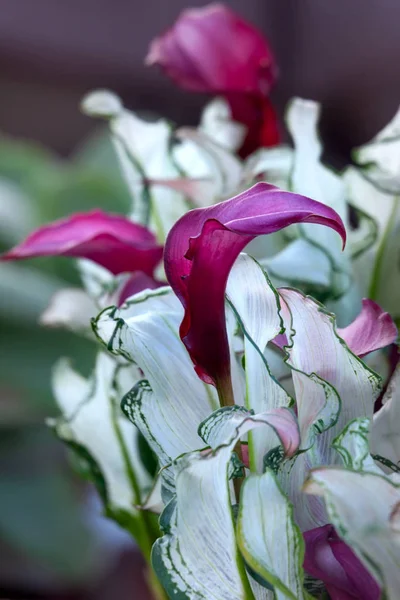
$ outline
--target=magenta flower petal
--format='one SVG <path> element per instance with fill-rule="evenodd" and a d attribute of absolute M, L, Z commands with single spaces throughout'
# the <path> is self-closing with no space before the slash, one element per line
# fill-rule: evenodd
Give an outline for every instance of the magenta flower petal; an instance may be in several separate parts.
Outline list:
<path fill-rule="evenodd" d="M 286 192 L 266 183 L 259 183 L 234 198 L 207 208 L 191 210 L 174 225 L 167 239 L 165 249 L 165 270 L 169 282 L 184 306 L 185 314 L 181 325 L 180 334 L 202 379 L 217 384 L 230 376 L 229 351 L 225 326 L 224 296 L 228 275 L 237 256 L 252 239 L 259 235 L 275 232 L 291 224 L 303 222 L 323 224 L 336 230 L 342 237 L 344 242 L 346 237 L 344 225 L 335 211 L 324 205 L 303 196 Z"/>
<path fill-rule="evenodd" d="M 87 213 L 78 213 L 64 219 L 59 220 L 44 226 L 31 233 L 23 242 L 2 256 L 1 260 L 18 260 L 36 257 L 49 256 L 69 256 L 89 259 L 104 267 L 114 274 L 139 270 L 151 276 L 155 267 L 161 259 L 163 248 L 157 243 L 153 234 L 143 226 L 133 223 L 123 216 L 107 214 L 99 210 L 95 210 Z"/>
<path fill-rule="evenodd" d="M 365 568 L 349 546 L 338 537 L 332 525 L 327 525 L 308 531 L 303 534 L 305 542 L 305 548 L 304 567 L 305 571 L 314 577 L 323 581 L 332 600 L 380 600 L 380 588 L 374 579 Z"/>
<path fill-rule="evenodd" d="M 368 299 L 363 299 L 361 312 L 352 323 L 345 328 L 337 330 L 340 336 L 354 353 L 360 357 L 362 357 L 373 351 L 383 348 L 395 342 L 398 334 L 397 328 L 390 315 L 386 312 L 377 304 L 373 301 Z"/>
<path fill-rule="evenodd" d="M 162 35 L 152 42 L 146 60 L 147 64 L 158 64 L 179 85 L 192 91 L 219 94 L 237 92 L 267 95 L 276 77 L 275 61 L 268 43 L 259 30 L 239 16 L 228 7 L 217 3 L 200 8 L 188 9 L 182 12 L 173 26 Z"/>

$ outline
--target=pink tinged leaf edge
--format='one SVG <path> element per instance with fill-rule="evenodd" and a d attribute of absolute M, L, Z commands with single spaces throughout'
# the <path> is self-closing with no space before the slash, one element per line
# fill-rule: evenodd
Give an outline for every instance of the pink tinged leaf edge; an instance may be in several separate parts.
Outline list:
<path fill-rule="evenodd" d="M 67 256 L 79 258 L 86 258 L 93 261 L 107 269 L 115 275 L 125 272 L 141 271 L 151 276 L 162 257 L 163 249 L 157 242 L 155 236 L 146 228 L 129 220 L 125 216 L 106 213 L 97 209 L 86 213 L 78 213 L 43 226 L 31 233 L 23 242 L 1 256 L 2 261 L 17 260 L 47 256 Z"/>
<path fill-rule="evenodd" d="M 291 409 L 285 407 L 281 407 L 257 414 L 249 418 L 244 418 L 242 422 L 238 427 L 233 438 L 233 442 L 246 433 L 257 428 L 268 426 L 274 430 L 279 439 L 283 449 L 285 458 L 292 458 L 298 451 L 301 442 L 299 426 L 297 418 Z M 220 411 L 226 410 L 224 407 Z M 247 454 L 247 461 L 248 459 L 248 451 Z"/>
<path fill-rule="evenodd" d="M 397 338 L 398 334 L 397 328 L 389 313 L 385 312 L 378 304 L 371 300 L 363 298 L 362 303 L 362 309 L 360 313 L 352 323 L 343 329 L 338 328 L 337 333 L 346 343 L 353 353 L 362 358 L 369 353 L 387 346 L 395 342 Z"/>
<path fill-rule="evenodd" d="M 396 341 L 398 336 L 398 330 L 390 314 L 384 311 L 378 304 L 371 300 L 363 298 L 362 303 L 362 309 L 360 313 L 353 322 L 344 328 L 337 328 L 337 333 L 340 338 L 344 340 L 351 352 L 361 358 L 372 352 L 390 345 Z M 286 334 L 280 334 L 271 341 L 277 347 L 282 350 L 288 345 L 288 340 Z"/>
<path fill-rule="evenodd" d="M 164 254 L 165 270 L 168 281 L 184 307 L 185 313 L 180 330 L 181 338 L 190 354 L 200 377 L 207 382 L 216 384 L 230 376 L 229 351 L 225 323 L 224 295 L 229 272 L 238 255 L 250 241 L 259 235 L 272 233 L 294 223 L 314 223 L 327 226 L 338 232 L 345 246 L 346 236 L 344 224 L 335 211 L 327 206 L 303 196 L 284 191 L 266 183 L 258 183 L 251 188 L 232 198 L 214 206 L 191 210 L 175 224 L 167 237 Z"/>

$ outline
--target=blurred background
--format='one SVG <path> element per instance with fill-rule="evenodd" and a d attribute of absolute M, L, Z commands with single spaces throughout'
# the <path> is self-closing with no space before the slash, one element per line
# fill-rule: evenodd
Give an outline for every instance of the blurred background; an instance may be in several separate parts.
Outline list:
<path fill-rule="evenodd" d="M 205 5 L 202 1 L 68 0 L 1 0 L 0 25 L 0 251 L 10 247 L 38 225 L 73 212 L 97 206 L 118 212 L 128 207 L 128 195 L 110 154 L 95 123 L 78 111 L 81 97 L 92 88 L 110 88 L 120 95 L 128 108 L 162 115 L 180 124 L 196 124 L 206 98 L 180 90 L 155 69 L 146 68 L 143 63 L 150 40 L 170 25 L 184 7 Z M 96 497 L 73 474 L 62 446 L 44 426 L 44 417 L 57 414 L 50 392 L 50 369 L 59 356 L 71 356 L 81 372 L 89 373 L 94 354 L 93 345 L 69 333 L 39 328 L 37 321 L 55 290 L 78 280 L 71 261 L 65 259 L 35 261 L 0 265 L 0 598 L 73 598 L 85 600 L 146 599 L 145 584 L 141 575 L 142 564 L 129 538 L 102 518 Z M 397 68 L 400 45 L 398 30 L 400 7 L 398 0 L 338 0 L 329 3 L 316 0 L 227 0 L 227 4 L 257 25 L 268 38 L 280 68 L 280 78 L 271 96 L 280 115 L 293 94 L 322 102 L 322 132 L 328 160 L 338 167 L 349 161 L 350 148 L 369 140 L 395 114 L 400 98 L 400 81 Z"/>

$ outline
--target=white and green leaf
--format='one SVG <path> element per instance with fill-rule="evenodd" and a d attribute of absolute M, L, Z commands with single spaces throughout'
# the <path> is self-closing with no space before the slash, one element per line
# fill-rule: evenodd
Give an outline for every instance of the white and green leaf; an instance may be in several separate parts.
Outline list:
<path fill-rule="evenodd" d="M 291 405 L 292 400 L 271 374 L 264 353 L 267 343 L 277 336 L 283 329 L 283 324 L 280 314 L 279 296 L 265 273 L 257 262 L 246 254 L 241 254 L 236 261 L 229 276 L 226 292 L 228 300 L 236 315 L 240 327 L 244 335 L 244 348 L 246 387 L 246 407 L 257 414 L 275 408 Z M 254 431 L 249 438 L 249 454 L 251 469 L 262 472 L 262 462 L 264 454 L 271 449 L 271 441 L 275 436 L 271 433 Z"/>
<path fill-rule="evenodd" d="M 340 455 L 346 468 L 352 469 L 358 471 L 366 471 L 379 474 L 382 474 L 382 470 L 377 466 L 371 456 L 369 447 L 370 425 L 370 419 L 365 418 L 363 419 L 356 419 L 350 422 L 339 435 L 332 441 L 332 446 Z"/>
<path fill-rule="evenodd" d="M 370 440 L 371 451 L 373 454 L 388 460 L 398 467 L 400 467 L 400 434 L 399 430 L 400 418 L 400 369 L 398 366 L 383 398 L 383 405 L 379 411 L 374 414 L 371 431 Z"/>
<path fill-rule="evenodd" d="M 165 510 L 160 522 L 167 534 L 156 542 L 153 551 L 153 566 L 171 598 L 185 599 L 230 600 L 253 600 L 254 596 L 237 547 L 231 506 L 232 502 L 231 491 L 228 481 L 228 467 L 235 444 L 252 428 L 260 426 L 261 422 L 240 407 L 216 411 L 200 429 L 208 443 L 223 442 L 213 450 L 191 453 L 177 459 L 174 464 L 175 472 L 176 500 L 172 500 Z M 264 426 L 273 424 L 279 430 L 288 453 L 294 450 L 290 432 L 297 428 L 295 417 L 286 409 L 278 409 L 262 417 Z M 260 595 L 260 586 L 253 582 L 253 586 L 258 589 L 257 598 L 269 598 L 269 590 L 264 590 L 264 596 Z"/>
<path fill-rule="evenodd" d="M 315 469 L 311 472 L 304 488 L 305 493 L 324 497 L 330 521 L 335 527 L 338 534 L 353 550 L 382 587 L 388 600 L 397 600 L 400 587 L 400 530 L 398 520 L 400 501 L 400 487 L 382 475 L 333 467 Z"/>
<path fill-rule="evenodd" d="M 218 144 L 222 146 L 231 152 L 235 152 L 240 149 L 246 135 L 246 127 L 241 123 L 232 120 L 231 110 L 226 100 L 222 97 L 217 97 L 208 102 L 202 112 L 199 129 Z"/>
<path fill-rule="evenodd" d="M 378 188 L 387 193 L 393 195 L 398 195 L 400 191 L 400 110 L 399 108 L 391 121 L 370 141 L 362 146 L 353 151 L 354 160 L 362 167 L 366 177 Z"/>
<path fill-rule="evenodd" d="M 179 337 L 179 326 L 182 316 L 182 306 L 168 287 L 152 291 L 148 290 L 131 298 L 119 309 L 113 308 L 107 309 L 98 316 L 94 326 L 97 335 L 111 352 L 122 356 L 139 367 L 146 380 L 138 383 L 125 398 L 123 404 L 125 412 L 137 426 L 158 457 L 162 468 L 167 465 L 180 454 L 200 448 L 204 445 L 197 432 L 199 424 L 219 405 L 214 387 L 203 383 L 196 374 L 189 356 Z M 169 476 L 169 486 L 173 485 Z"/>
<path fill-rule="evenodd" d="M 263 148 L 258 150 L 249 156 L 244 162 L 242 178 L 245 183 L 250 184 L 257 180 L 261 177 L 270 183 L 285 190 L 289 190 L 289 181 L 290 175 L 293 165 L 293 149 L 288 146 L 281 146 L 272 148 Z"/>
<path fill-rule="evenodd" d="M 160 241 L 164 240 L 170 228 L 190 207 L 181 193 L 162 185 L 150 186 L 148 180 L 173 179 L 181 175 L 171 156 L 172 129 L 169 123 L 163 119 L 150 121 L 139 118 L 136 114 L 124 108 L 119 98 L 108 91 L 96 91 L 86 96 L 82 103 L 83 110 L 88 114 L 105 118 L 109 121 L 110 129 L 123 174 L 133 199 L 132 219 L 143 224 L 149 224 L 156 231 Z"/>
<path fill-rule="evenodd" d="M 303 586 L 304 571 L 302 567 L 304 556 L 304 541 L 300 530 L 293 519 L 293 508 L 277 482 L 275 476 L 271 470 L 267 470 L 264 474 L 260 475 L 251 474 L 245 481 L 242 488 L 240 507 L 237 522 L 237 539 L 240 550 L 248 566 L 260 577 L 270 583 L 273 587 L 275 600 L 302 600 L 309 597 Z"/>
<path fill-rule="evenodd" d="M 295 146 L 293 168 L 290 179 L 292 191 L 303 194 L 321 202 L 334 209 L 341 217 L 343 221 L 347 224 L 347 214 L 346 191 L 342 178 L 321 163 L 322 145 L 319 139 L 317 128 L 320 114 L 320 105 L 312 101 L 295 98 L 291 103 L 287 112 L 287 125 Z M 331 281 L 332 293 L 336 298 L 346 292 L 351 278 L 351 268 L 347 252 L 342 252 L 339 238 L 333 230 L 328 231 L 325 227 L 304 224 L 298 226 L 302 237 L 306 238 L 315 249 L 326 253 L 331 262 Z"/>
<path fill-rule="evenodd" d="M 44 312 L 40 316 L 39 323 L 44 326 L 54 328 L 65 328 L 80 333 L 86 334 L 91 333 L 91 320 L 95 315 L 97 311 L 96 305 L 91 298 L 87 295 L 85 291 L 79 288 L 63 288 L 55 293 L 52 297 L 49 304 Z"/>
<path fill-rule="evenodd" d="M 286 362 L 291 369 L 295 391 L 297 411 L 303 449 L 307 450 L 284 465 L 278 475 L 280 482 L 294 505 L 296 521 L 303 530 L 326 524 L 326 514 L 323 502 L 318 498 L 304 498 L 300 492 L 308 471 L 313 467 L 341 463 L 339 456 L 332 447 L 333 440 L 351 420 L 361 417 L 372 417 L 373 406 L 380 389 L 380 379 L 358 357 L 354 356 L 336 333 L 333 315 L 329 314 L 320 304 L 298 291 L 283 288 L 279 290 L 282 298 L 282 313 L 288 337 L 288 345 L 285 349 L 287 355 Z"/>
<path fill-rule="evenodd" d="M 219 449 L 214 453 L 193 453 L 176 460 L 175 467 L 176 502 L 165 508 L 168 513 L 168 525 L 166 534 L 156 542 L 153 548 L 152 559 L 153 567 L 169 596 L 178 600 L 252 600 L 253 597 L 244 567 L 237 549 L 227 474 L 228 465 L 235 440 L 230 444 Z M 162 521 L 165 527 L 166 517 Z"/>
<path fill-rule="evenodd" d="M 253 414 L 243 407 L 235 406 L 220 408 L 212 413 L 199 427 L 199 434 L 206 444 L 215 450 L 227 442 L 225 441 L 236 438 L 256 429 L 262 429 L 265 436 L 265 425 L 274 431 L 273 441 L 267 451 L 276 447 L 277 443 L 282 445 L 283 457 L 292 457 L 296 452 L 300 444 L 300 438 L 297 420 L 293 412 L 287 408 L 273 408 L 262 413 Z"/>
<path fill-rule="evenodd" d="M 340 414 L 337 407 L 328 413 L 332 416 L 324 419 L 324 427 L 332 441 L 352 419 L 363 417 L 372 417 L 374 403 L 380 392 L 382 383 L 379 377 L 365 365 L 365 363 L 351 352 L 345 343 L 337 334 L 334 315 L 327 312 L 322 305 L 298 291 L 282 287 L 279 292 L 288 310 L 282 312 L 287 332 L 293 330 L 292 345 L 287 348 L 288 355 L 287 364 L 296 370 L 293 374 L 295 386 L 299 420 L 303 440 L 311 423 L 315 422 L 315 415 L 327 405 L 323 385 L 315 386 L 313 394 L 308 390 L 305 394 L 300 380 L 296 386 L 299 371 L 308 376 L 314 375 L 333 388 L 339 397 L 341 403 Z"/>
<path fill-rule="evenodd" d="M 139 458 L 137 447 L 137 432 L 119 410 L 119 401 L 134 380 L 140 377 L 138 369 L 133 366 L 121 366 L 111 357 L 101 351 L 97 358 L 95 369 L 91 379 L 85 379 L 71 367 L 67 361 L 61 360 L 55 368 L 53 379 L 53 392 L 63 415 L 57 419 L 50 421 L 60 438 L 76 447 L 82 447 L 96 464 L 105 485 L 106 504 L 112 509 L 122 509 L 134 513 L 134 506 L 141 503 L 142 495 L 151 482 Z"/>
<path fill-rule="evenodd" d="M 188 163 L 188 148 L 192 147 L 192 153 L 197 150 L 207 167 L 207 178 L 211 180 L 214 184 L 213 200 L 210 197 L 210 204 L 219 201 L 237 193 L 241 181 L 242 171 L 242 167 L 240 159 L 238 158 L 224 146 L 217 143 L 210 137 L 203 132 L 192 128 L 179 128 L 176 133 L 177 136 L 183 143 L 175 149 L 175 155 L 178 163 L 187 177 L 199 176 L 198 172 L 193 170 L 193 162 Z"/>

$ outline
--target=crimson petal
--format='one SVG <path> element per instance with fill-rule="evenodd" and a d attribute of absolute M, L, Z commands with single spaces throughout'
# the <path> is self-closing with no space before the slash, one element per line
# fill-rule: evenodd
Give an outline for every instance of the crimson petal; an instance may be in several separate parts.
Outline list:
<path fill-rule="evenodd" d="M 7 261 L 46 256 L 69 256 L 89 259 L 104 267 L 114 274 L 139 270 L 148 275 L 152 275 L 155 267 L 161 259 L 163 249 L 157 242 L 154 235 L 146 228 L 132 222 L 123 216 L 110 214 L 97 210 L 85 213 L 77 213 L 67 218 L 55 221 L 38 229 L 32 233 L 20 244 L 3 255 L 1 259 Z"/>
<path fill-rule="evenodd" d="M 118 306 L 120 306 L 130 297 L 146 289 L 152 290 L 165 285 L 165 282 L 159 281 L 140 271 L 135 271 L 129 278 L 123 286 L 119 294 L 118 301 Z"/>
<path fill-rule="evenodd" d="M 380 600 L 380 588 L 374 579 L 368 572 L 354 553 L 337 535 L 332 525 L 328 525 L 304 532 L 305 548 L 304 569 L 312 576 L 323 581 L 332 600 Z"/>
<path fill-rule="evenodd" d="M 280 140 L 280 129 L 277 116 L 269 98 L 259 94 L 227 94 L 226 99 L 230 107 L 233 121 L 244 124 L 247 130 L 246 136 L 240 151 L 240 157 L 245 158 L 258 149 L 262 147 L 270 147 L 279 144 Z"/>
<path fill-rule="evenodd" d="M 346 235 L 344 226 L 338 214 L 327 206 L 303 196 L 284 191 L 265 183 L 259 183 L 248 190 L 229 200 L 210 207 L 192 210 L 181 218 L 173 227 L 167 239 L 165 249 L 165 269 L 168 281 L 182 303 L 185 311 L 180 330 L 181 337 L 192 358 L 199 376 L 206 382 L 212 382 L 219 386 L 230 377 L 229 354 L 225 323 L 224 295 L 229 272 L 237 256 L 251 240 L 260 235 L 274 232 L 294 223 L 316 223 L 328 226 L 337 231 L 345 244 Z"/>

